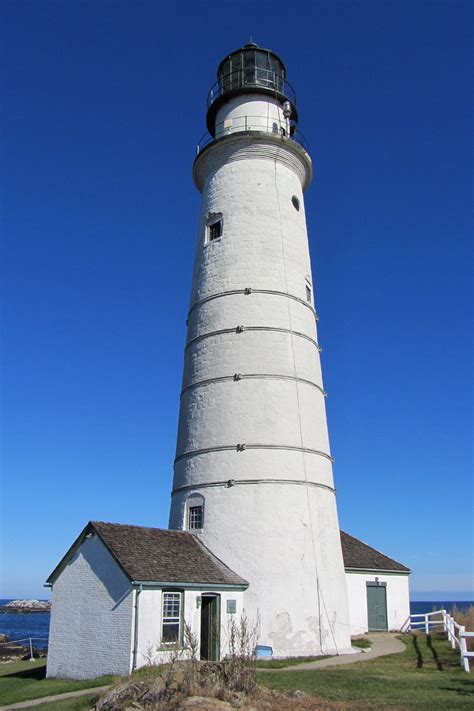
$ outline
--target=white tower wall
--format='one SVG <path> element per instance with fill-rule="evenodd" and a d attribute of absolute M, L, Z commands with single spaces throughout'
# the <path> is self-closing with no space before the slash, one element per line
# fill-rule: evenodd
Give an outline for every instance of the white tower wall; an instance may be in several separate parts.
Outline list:
<path fill-rule="evenodd" d="M 295 142 L 262 127 L 253 134 L 242 129 L 210 144 L 195 162 L 195 180 L 202 197 L 185 358 L 170 528 L 187 528 L 187 501 L 198 494 L 204 498 L 204 525 L 197 534 L 213 552 L 250 583 L 243 602 L 248 616 L 261 619 L 260 643 L 271 645 L 276 656 L 314 654 L 350 648 L 346 589 L 325 410 L 325 395 L 322 381 L 303 193 L 311 177 L 311 159 Z M 216 116 L 216 140 L 219 122 L 254 114 L 280 117 L 281 109 L 272 97 L 261 95 L 230 99 Z M 209 242 L 207 224 L 222 215 L 222 237 Z"/>
<path fill-rule="evenodd" d="M 243 131 L 264 131 L 279 134 L 282 128 L 286 128 L 286 122 L 280 102 L 276 99 L 246 94 L 231 98 L 216 114 L 216 138 L 232 133 Z"/>

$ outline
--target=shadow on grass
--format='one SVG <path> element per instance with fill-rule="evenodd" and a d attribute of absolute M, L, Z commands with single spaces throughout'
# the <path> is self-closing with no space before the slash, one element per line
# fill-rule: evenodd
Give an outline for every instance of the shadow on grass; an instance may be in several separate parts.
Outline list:
<path fill-rule="evenodd" d="M 2 675 L 2 678 L 15 678 L 30 679 L 41 680 L 45 679 L 46 671 L 45 665 L 40 667 L 33 667 L 33 668 Z"/>
<path fill-rule="evenodd" d="M 452 686 L 450 687 L 441 687 L 439 688 L 445 691 L 454 692 L 461 696 L 465 697 L 474 695 L 474 682 L 470 680 L 466 679 L 467 680 L 463 680 L 456 682 L 464 687 L 469 687 L 467 688 L 461 688 Z"/>
<path fill-rule="evenodd" d="M 430 650 L 432 654 L 437 667 L 438 671 L 443 671 L 443 665 L 439 659 L 438 653 L 437 652 L 433 645 L 432 639 L 431 635 L 427 635 L 426 638 L 427 645 Z"/>
<path fill-rule="evenodd" d="M 413 639 L 413 644 L 415 651 L 417 659 L 417 668 L 420 668 L 419 669 L 423 667 L 423 658 L 421 652 L 419 648 L 417 637 L 415 634 L 412 639 Z"/>

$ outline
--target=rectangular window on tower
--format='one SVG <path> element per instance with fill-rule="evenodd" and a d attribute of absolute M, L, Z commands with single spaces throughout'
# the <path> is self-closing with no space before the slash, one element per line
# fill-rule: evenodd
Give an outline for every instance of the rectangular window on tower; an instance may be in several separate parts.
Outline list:
<path fill-rule="evenodd" d="M 221 237 L 222 235 L 222 221 L 220 220 L 209 226 L 209 237 L 210 241 L 212 241 Z"/>
<path fill-rule="evenodd" d="M 161 641 L 162 645 L 170 645 L 179 643 L 181 640 L 181 622 L 182 596 L 182 592 L 164 592 L 162 600 L 162 630 Z"/>
<path fill-rule="evenodd" d="M 311 304 L 312 302 L 312 291 L 310 283 L 307 280 L 306 282 L 306 298 L 307 302 Z"/>
<path fill-rule="evenodd" d="M 200 505 L 194 506 L 189 507 L 188 520 L 188 529 L 203 529 L 203 507 Z"/>
<path fill-rule="evenodd" d="M 223 218 L 221 213 L 209 215 L 209 218 L 206 225 L 206 237 L 205 241 L 207 245 L 208 244 L 221 238 L 223 234 Z"/>

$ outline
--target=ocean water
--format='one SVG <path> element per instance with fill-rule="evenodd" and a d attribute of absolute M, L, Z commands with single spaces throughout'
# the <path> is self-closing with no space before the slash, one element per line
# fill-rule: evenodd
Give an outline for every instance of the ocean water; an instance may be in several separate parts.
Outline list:
<path fill-rule="evenodd" d="M 418 614 L 430 612 L 437 610 L 444 609 L 449 613 L 455 606 L 458 610 L 462 611 L 474 605 L 473 599 L 468 601 L 410 601 L 410 610 L 411 614 Z"/>
<path fill-rule="evenodd" d="M 49 631 L 50 612 L 21 614 L 17 613 L 4 613 L 0 612 L 0 634 L 7 634 L 11 641 L 26 639 L 31 637 L 35 647 L 43 649 L 47 647 Z M 470 606 L 474 605 L 474 601 L 412 601 L 410 604 L 410 610 L 412 614 L 430 612 L 434 609 L 445 609 L 449 611 L 455 606 L 459 609 L 463 610 Z M 4 605 L 11 600 L 0 599 L 0 606 Z"/>
<path fill-rule="evenodd" d="M 47 648 L 48 643 L 50 612 L 28 613 L 24 613 L 2 612 L 0 609 L 0 634 L 6 634 L 11 641 L 23 640 L 31 637 L 34 647 L 41 649 Z M 0 599 L 0 607 L 11 601 L 8 599 Z"/>

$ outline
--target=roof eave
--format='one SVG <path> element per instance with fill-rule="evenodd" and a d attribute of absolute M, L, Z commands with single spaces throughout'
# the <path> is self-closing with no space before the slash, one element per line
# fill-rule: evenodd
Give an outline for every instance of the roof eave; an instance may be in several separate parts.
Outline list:
<path fill-rule="evenodd" d="M 202 582 L 170 581 L 137 580 L 132 580 L 132 585 L 146 587 L 167 588 L 178 587 L 176 588 L 199 589 L 208 588 L 227 590 L 245 590 L 248 588 L 248 584 L 241 583 L 229 584 L 222 583 Z"/>
<path fill-rule="evenodd" d="M 378 568 L 350 567 L 345 567 L 345 572 L 352 573 L 363 573 L 391 575 L 408 575 L 412 573 L 411 569 L 382 569 Z"/>
<path fill-rule="evenodd" d="M 52 587 L 54 583 L 62 572 L 71 558 L 80 547 L 90 532 L 95 535 L 96 535 L 117 564 L 126 577 L 131 581 L 131 577 L 115 554 L 94 524 L 94 521 L 89 521 L 50 575 L 47 579 L 44 585 L 46 587 Z"/>
<path fill-rule="evenodd" d="M 51 587 L 76 551 L 77 551 L 91 528 L 91 522 L 89 521 L 59 562 L 47 579 L 44 585 L 46 587 Z"/>

